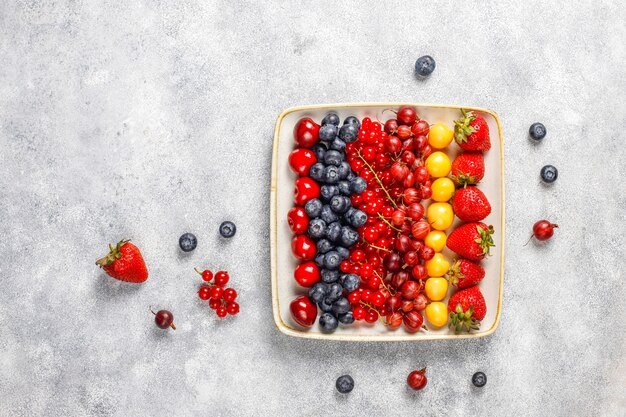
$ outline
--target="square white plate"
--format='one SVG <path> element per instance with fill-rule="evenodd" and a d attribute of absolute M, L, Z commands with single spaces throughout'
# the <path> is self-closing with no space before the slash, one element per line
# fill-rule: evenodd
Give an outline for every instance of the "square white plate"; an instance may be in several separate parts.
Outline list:
<path fill-rule="evenodd" d="M 276 325 L 280 331 L 290 336 L 320 339 L 352 341 L 395 341 L 474 338 L 486 336 L 494 332 L 498 325 L 502 301 L 504 262 L 504 190 L 503 141 L 500 121 L 496 113 L 490 110 L 470 107 L 408 103 L 359 103 L 352 104 L 319 105 L 295 107 L 282 112 L 276 122 L 273 150 L 270 221 L 271 227 L 271 275 L 273 314 Z M 293 272 L 298 263 L 291 253 L 291 242 L 293 235 L 287 223 L 287 213 L 293 206 L 294 184 L 296 176 L 289 168 L 288 156 L 295 147 L 293 128 L 301 117 L 310 117 L 318 123 L 330 111 L 336 112 L 342 120 L 351 115 L 361 119 L 367 116 L 374 120 L 378 119 L 383 122 L 392 117 L 392 113 L 383 111 L 387 109 L 397 110 L 402 105 L 415 106 L 419 117 L 431 123 L 444 123 L 453 128 L 455 119 L 460 118 L 460 108 L 477 112 L 485 118 L 489 126 L 492 147 L 485 155 L 485 177 L 478 186 L 486 194 L 493 211 L 483 222 L 494 226 L 495 230 L 493 237 L 495 245 L 491 256 L 481 262 L 486 270 L 486 276 L 479 286 L 486 300 L 487 312 L 478 331 L 458 335 L 446 327 L 432 329 L 425 320 L 428 330 L 412 334 L 405 331 L 402 326 L 395 330 L 390 330 L 379 322 L 372 324 L 357 322 L 349 326 L 340 325 L 334 333 L 322 333 L 317 323 L 310 329 L 302 328 L 292 320 L 289 308 L 290 302 L 298 296 L 307 294 L 308 288 L 301 287 L 294 281 Z M 453 140 L 445 151 L 453 160 L 460 150 Z M 456 256 L 446 248 L 443 253 L 450 262 Z M 462 222 L 457 219 L 447 234 Z M 454 290 L 451 286 L 445 302 Z"/>

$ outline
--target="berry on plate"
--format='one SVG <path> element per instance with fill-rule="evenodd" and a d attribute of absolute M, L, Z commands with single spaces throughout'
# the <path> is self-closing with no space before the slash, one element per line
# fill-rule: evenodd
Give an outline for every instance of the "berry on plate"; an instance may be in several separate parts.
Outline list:
<path fill-rule="evenodd" d="M 299 120 L 296 124 L 294 128 L 294 138 L 297 144 L 302 147 L 307 148 L 311 148 L 317 143 L 320 126 L 313 121 L 312 119 L 307 117 Z"/>
<path fill-rule="evenodd" d="M 491 147 L 488 124 L 482 116 L 474 114 L 472 111 L 467 112 L 463 109 L 461 110 L 463 117 L 455 122 L 455 139 L 457 143 L 463 150 L 472 151 L 488 151 Z"/>
<path fill-rule="evenodd" d="M 454 159 L 451 166 L 451 178 L 458 186 L 473 185 L 478 183 L 483 179 L 485 171 L 484 159 L 481 152 L 464 152 Z"/>
<path fill-rule="evenodd" d="M 426 317 L 430 324 L 436 327 L 442 327 L 447 323 L 448 319 L 448 311 L 447 307 L 445 303 L 439 301 L 435 301 L 428 304 L 425 309 L 425 313 Z"/>
<path fill-rule="evenodd" d="M 492 235 L 494 231 L 493 227 L 480 222 L 471 222 L 460 226 L 449 235 L 446 244 L 449 249 L 457 253 L 462 257 L 475 261 L 483 259 L 490 254 L 490 249 L 494 244 Z"/>
<path fill-rule="evenodd" d="M 481 190 L 474 186 L 467 186 L 457 190 L 453 197 L 452 206 L 454 212 L 458 218 L 465 222 L 478 221 L 482 220 L 488 216 L 491 212 L 491 206 L 486 196 Z"/>
<path fill-rule="evenodd" d="M 316 163 L 318 159 L 313 151 L 309 149 L 303 148 L 298 148 L 291 152 L 288 159 L 289 164 L 291 168 L 294 172 L 300 176 L 305 176 L 309 175 L 309 171 L 312 165 Z"/>
<path fill-rule="evenodd" d="M 300 296 L 293 300 L 290 305 L 290 310 L 293 320 L 301 326 L 306 327 L 310 327 L 314 324 L 317 317 L 317 308 L 314 303 L 312 303 L 308 296 Z"/>
<path fill-rule="evenodd" d="M 449 327 L 454 329 L 455 333 L 463 331 L 477 330 L 480 325 L 480 321 L 485 317 L 487 310 L 486 304 L 483 296 L 477 285 L 469 288 L 461 290 L 451 296 L 448 302 L 448 308 L 450 315 Z"/>
<path fill-rule="evenodd" d="M 481 265 L 464 259 L 458 259 L 449 270 L 447 276 L 450 284 L 459 288 L 460 289 L 464 289 L 478 284 L 485 277 L 485 270 Z"/>
<path fill-rule="evenodd" d="M 148 276 L 148 271 L 145 263 L 139 248 L 127 240 L 122 240 L 114 247 L 109 243 L 110 252 L 104 257 L 96 261 L 96 264 L 102 268 L 111 277 L 122 281 L 134 283 L 141 283 L 147 280 Z"/>
<path fill-rule="evenodd" d="M 452 141 L 454 137 L 454 131 L 445 124 L 441 123 L 438 123 L 431 126 L 429 130 L 428 137 L 428 142 L 433 149 L 442 149 L 447 147 Z"/>

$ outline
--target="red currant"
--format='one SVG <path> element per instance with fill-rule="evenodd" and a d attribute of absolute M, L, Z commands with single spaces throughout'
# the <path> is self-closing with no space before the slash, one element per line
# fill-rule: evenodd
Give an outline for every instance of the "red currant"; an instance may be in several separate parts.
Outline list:
<path fill-rule="evenodd" d="M 209 301 L 209 307 L 214 310 L 221 306 L 221 302 L 219 299 L 215 299 L 211 298 Z"/>
<path fill-rule="evenodd" d="M 368 323 L 373 323 L 377 321 L 378 317 L 378 313 L 373 310 L 370 310 L 365 316 L 365 321 Z"/>
<path fill-rule="evenodd" d="M 223 293 L 223 299 L 227 302 L 233 302 L 237 296 L 237 293 L 235 289 L 231 288 L 226 288 Z"/>
<path fill-rule="evenodd" d="M 351 264 L 350 261 L 346 260 L 343 260 L 340 265 L 340 268 L 341 272 L 347 273 L 350 272 L 351 268 Z"/>
<path fill-rule="evenodd" d="M 353 312 L 353 316 L 355 320 L 359 320 L 359 321 L 364 319 L 366 315 L 367 314 L 365 309 L 363 307 L 359 306 L 358 306 L 354 308 Z"/>
<path fill-rule="evenodd" d="M 213 279 L 213 275 L 212 271 L 208 270 L 204 270 L 201 274 L 203 280 L 207 282 L 209 282 Z"/>
<path fill-rule="evenodd" d="M 212 286 L 210 292 L 210 297 L 214 299 L 220 299 L 222 296 L 224 292 L 224 291 L 223 287 L 219 286 Z"/>
<path fill-rule="evenodd" d="M 232 315 L 236 315 L 239 311 L 239 304 L 235 302 L 231 302 L 227 305 L 226 309 L 228 314 Z"/>
<path fill-rule="evenodd" d="M 227 311 L 225 307 L 220 307 L 216 309 L 216 312 L 217 316 L 221 318 L 226 317 L 227 313 Z"/>
<path fill-rule="evenodd" d="M 352 304 L 358 304 L 361 299 L 361 293 L 358 291 L 354 291 L 350 293 L 349 293 L 347 299 L 348 297 L 348 301 Z"/>
<path fill-rule="evenodd" d="M 202 285 L 199 290 L 198 293 L 199 298 L 202 300 L 208 300 L 210 297 L 210 293 L 211 287 L 204 285 Z"/>
<path fill-rule="evenodd" d="M 215 284 L 218 285 L 223 286 L 227 284 L 229 280 L 229 276 L 228 272 L 224 271 L 220 271 L 215 274 Z"/>
<path fill-rule="evenodd" d="M 350 259 L 354 262 L 361 262 L 365 260 L 365 252 L 362 250 L 357 249 L 350 255 Z"/>

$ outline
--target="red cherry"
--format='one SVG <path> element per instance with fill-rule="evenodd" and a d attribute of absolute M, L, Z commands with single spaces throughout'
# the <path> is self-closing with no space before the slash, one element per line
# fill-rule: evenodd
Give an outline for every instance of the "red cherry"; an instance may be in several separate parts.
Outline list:
<path fill-rule="evenodd" d="M 227 284 L 229 280 L 229 276 L 228 272 L 224 271 L 220 271 L 215 274 L 215 284 L 218 285 L 223 286 Z"/>
<path fill-rule="evenodd" d="M 553 224 L 546 220 L 540 220 L 534 224 L 533 229 L 533 235 L 537 240 L 544 241 L 549 239 L 553 236 L 554 228 L 558 228 L 558 224 Z M 531 238 L 532 240 L 532 235 Z"/>
<path fill-rule="evenodd" d="M 307 117 L 308 118 L 303 118 L 298 121 L 294 128 L 294 137 L 297 144 L 302 147 L 309 148 L 315 145 L 320 137 L 318 136 L 320 125 L 316 124 L 312 119 Z"/>
<path fill-rule="evenodd" d="M 305 233 L 307 230 L 309 222 L 309 217 L 303 207 L 294 207 L 288 211 L 288 224 L 292 232 L 297 235 Z"/>
<path fill-rule="evenodd" d="M 426 368 L 422 368 L 424 369 L 412 371 L 407 378 L 407 384 L 414 390 L 420 390 L 424 388 L 427 384 L 427 379 L 425 374 L 426 372 Z"/>
<path fill-rule="evenodd" d="M 199 290 L 198 293 L 199 298 L 202 300 L 207 300 L 211 297 L 210 296 L 211 287 L 210 287 L 206 285 L 202 285 Z"/>
<path fill-rule="evenodd" d="M 293 300 L 290 305 L 290 310 L 292 317 L 297 324 L 304 327 L 311 327 L 315 323 L 317 316 L 317 309 L 316 305 L 312 303 L 308 296 L 300 296 Z"/>
<path fill-rule="evenodd" d="M 295 189 L 294 200 L 295 204 L 301 206 L 311 199 L 316 198 L 320 196 L 320 187 L 318 183 L 312 179 L 308 177 L 300 177 L 295 182 Z"/>
<path fill-rule="evenodd" d="M 290 167 L 294 172 L 300 176 L 307 176 L 309 173 L 310 167 L 317 162 L 316 155 L 311 150 L 303 148 L 298 148 L 291 152 L 288 159 Z"/>
<path fill-rule="evenodd" d="M 223 299 L 227 302 L 232 302 L 236 299 L 237 295 L 237 293 L 235 289 L 231 288 L 226 288 L 223 293 Z"/>
<path fill-rule="evenodd" d="M 314 284 L 320 280 L 320 273 L 318 265 L 314 261 L 310 261 L 299 264 L 294 271 L 294 277 L 296 281 L 300 285 L 304 287 L 310 287 Z"/>
<path fill-rule="evenodd" d="M 291 244 L 293 253 L 296 258 L 302 261 L 307 261 L 311 260 L 315 257 L 316 253 L 316 244 L 312 239 L 305 235 L 296 235 L 292 240 Z"/>
<path fill-rule="evenodd" d="M 235 302 L 231 302 L 227 305 L 226 310 L 227 308 L 227 313 L 231 315 L 236 315 L 240 311 L 239 304 Z"/>

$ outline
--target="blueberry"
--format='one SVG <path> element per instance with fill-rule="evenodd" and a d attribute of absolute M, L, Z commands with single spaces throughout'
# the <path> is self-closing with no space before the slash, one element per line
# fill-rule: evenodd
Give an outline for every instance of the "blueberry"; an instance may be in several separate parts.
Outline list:
<path fill-rule="evenodd" d="M 195 235 L 191 233 L 184 233 L 179 239 L 179 245 L 181 249 L 185 252 L 189 252 L 194 250 L 196 248 L 197 244 L 197 239 Z"/>
<path fill-rule="evenodd" d="M 328 125 L 323 125 L 320 127 L 318 135 L 320 140 L 329 142 L 333 141 L 336 137 L 338 130 L 337 126 L 330 124 L 326 124 Z"/>
<path fill-rule="evenodd" d="M 325 170 L 325 166 L 321 163 L 319 162 L 312 165 L 309 171 L 309 176 L 314 180 L 318 182 L 320 182 L 324 181 Z"/>
<path fill-rule="evenodd" d="M 341 195 L 334 195 L 330 201 L 330 206 L 333 211 L 338 214 L 344 214 L 351 206 L 351 201 L 348 197 Z"/>
<path fill-rule="evenodd" d="M 331 314 L 327 312 L 328 313 L 325 313 L 320 316 L 319 323 L 321 327 L 323 332 L 333 332 L 338 326 L 338 320 Z"/>
<path fill-rule="evenodd" d="M 348 311 L 347 313 L 339 315 L 338 318 L 339 322 L 346 325 L 351 324 L 355 321 L 352 311 Z"/>
<path fill-rule="evenodd" d="M 347 162 L 343 161 L 338 167 L 338 170 L 340 179 L 346 179 L 351 171 L 351 167 L 350 166 Z"/>
<path fill-rule="evenodd" d="M 352 215 L 350 219 L 351 221 L 350 223 L 353 227 L 358 228 L 362 226 L 366 223 L 368 217 L 367 216 L 364 212 L 360 210 L 356 210 Z"/>
<path fill-rule="evenodd" d="M 430 75 L 434 70 L 436 66 L 435 60 L 430 56 L 426 55 L 426 56 L 419 57 L 416 61 L 415 66 L 415 70 L 417 75 L 421 77 L 426 77 Z"/>
<path fill-rule="evenodd" d="M 324 254 L 317 254 L 314 260 L 317 265 L 321 268 L 324 267 Z"/>
<path fill-rule="evenodd" d="M 321 213 L 323 205 L 321 201 L 317 198 L 309 200 L 304 207 L 306 212 L 309 217 L 310 218 L 314 218 L 318 217 Z"/>
<path fill-rule="evenodd" d="M 341 224 L 337 221 L 334 222 L 328 225 L 327 230 L 327 237 L 330 241 L 335 242 L 338 240 L 341 234 L 341 228 L 342 230 Z"/>
<path fill-rule="evenodd" d="M 312 301 L 316 303 L 317 304 L 321 302 L 324 298 L 326 296 L 327 290 L 327 286 L 321 282 L 317 282 L 310 288 L 308 294 Z"/>
<path fill-rule="evenodd" d="M 321 200 L 327 203 L 331 201 L 332 197 L 339 194 L 339 191 L 338 186 L 334 185 L 322 185 L 320 188 L 320 194 Z"/>
<path fill-rule="evenodd" d="M 351 124 L 344 124 L 341 128 L 339 132 L 339 138 L 345 142 L 349 143 L 354 141 L 357 139 L 358 135 L 359 128 L 355 125 Z"/>
<path fill-rule="evenodd" d="M 344 274 L 340 276 L 339 281 L 340 283 L 346 291 L 350 292 L 354 291 L 359 287 L 360 283 L 360 278 L 358 275 L 354 274 Z"/>
<path fill-rule="evenodd" d="M 233 222 L 227 221 L 223 221 L 219 227 L 219 231 L 222 237 L 226 238 L 230 238 L 234 236 L 236 232 L 236 226 Z"/>
<path fill-rule="evenodd" d="M 307 229 L 308 234 L 312 239 L 316 240 L 320 239 L 325 236 L 327 226 L 325 221 L 321 219 L 317 218 L 310 221 L 309 223 L 308 230 Z"/>
<path fill-rule="evenodd" d="M 476 372 L 472 377 L 472 382 L 474 386 L 478 387 L 482 387 L 486 385 L 487 379 L 486 374 L 482 372 Z"/>
<path fill-rule="evenodd" d="M 536 141 L 539 141 L 543 139 L 546 135 L 547 131 L 545 127 L 542 123 L 537 123 L 532 124 L 529 129 L 529 133 L 530 137 Z"/>
<path fill-rule="evenodd" d="M 336 113 L 332 112 L 326 115 L 322 120 L 321 124 L 324 125 L 331 124 L 337 126 L 338 126 L 340 122 L 340 118 L 339 117 Z"/>
<path fill-rule="evenodd" d="M 351 171 L 350 172 L 346 178 L 347 181 L 350 182 L 357 177 L 355 173 Z"/>
<path fill-rule="evenodd" d="M 326 283 L 327 284 L 331 284 L 338 281 L 339 275 L 339 271 L 335 270 L 322 269 L 320 273 L 322 282 Z"/>
<path fill-rule="evenodd" d="M 359 119 L 357 117 L 353 116 L 348 116 L 344 121 L 344 125 L 355 125 L 357 129 L 357 130 L 361 128 L 361 124 Z"/>
<path fill-rule="evenodd" d="M 325 144 L 320 142 L 315 145 L 314 145 L 312 149 L 315 154 L 318 161 L 323 161 L 325 153 L 327 150 L 327 148 Z"/>
<path fill-rule="evenodd" d="M 336 381 L 336 387 L 337 391 L 343 394 L 346 394 L 352 391 L 354 387 L 354 381 L 352 377 L 348 375 L 341 375 Z"/>
<path fill-rule="evenodd" d="M 328 224 L 335 222 L 340 219 L 339 218 L 336 213 L 333 212 L 332 208 L 328 205 L 324 205 L 321 212 L 320 216 L 322 220 L 323 220 Z"/>
<path fill-rule="evenodd" d="M 325 268 L 332 270 L 336 270 L 338 269 L 342 259 L 341 258 L 338 252 L 334 250 L 331 250 L 324 255 L 324 264 Z"/>
<path fill-rule="evenodd" d="M 347 259 L 349 257 L 350 253 L 349 249 L 346 248 L 342 246 L 338 246 L 334 249 L 339 253 L 340 258 L 343 260 Z"/>
<path fill-rule="evenodd" d="M 332 306 L 333 302 L 328 301 L 327 297 L 320 302 L 318 304 L 319 307 L 323 312 L 328 313 L 332 311 Z"/>
<path fill-rule="evenodd" d="M 343 226 L 341 232 L 340 241 L 341 245 L 347 247 L 351 247 L 355 245 L 355 244 L 359 242 L 359 234 L 356 230 L 349 226 Z"/>
<path fill-rule="evenodd" d="M 357 209 L 351 206 L 344 214 L 343 217 L 348 224 L 351 224 L 351 218 L 353 215 L 357 210 Z"/>
<path fill-rule="evenodd" d="M 323 180 L 323 181 L 329 184 L 334 184 L 340 180 L 338 168 L 339 167 L 335 166 L 330 165 L 332 166 L 328 166 L 324 169 Z"/>
<path fill-rule="evenodd" d="M 326 239 L 321 239 L 317 241 L 316 245 L 318 254 L 324 254 L 333 249 L 333 245 Z"/>
<path fill-rule="evenodd" d="M 337 315 L 344 314 L 350 311 L 350 303 L 344 296 L 333 303 L 332 308 L 333 313 Z"/>
<path fill-rule="evenodd" d="M 364 192 L 367 188 L 367 183 L 364 178 L 360 177 L 355 177 L 350 183 L 350 188 L 352 192 L 356 194 L 360 194 Z"/>
<path fill-rule="evenodd" d="M 349 182 L 344 180 L 345 181 L 339 181 L 337 184 L 340 194 L 344 195 L 349 196 L 351 195 L 350 184 Z M 306 205 L 305 208 L 306 210 Z"/>
<path fill-rule="evenodd" d="M 342 140 L 340 138 L 336 138 L 331 142 L 330 147 L 332 149 L 340 152 L 344 152 L 346 147 L 346 143 Z"/>
<path fill-rule="evenodd" d="M 542 180 L 547 183 L 551 183 L 555 181 L 558 177 L 558 172 L 557 168 L 551 165 L 547 165 L 542 168 L 540 173 L 541 175 Z M 332 199 L 331 201 L 331 208 L 332 206 Z"/>
<path fill-rule="evenodd" d="M 335 302 L 337 300 L 341 297 L 343 291 L 343 287 L 338 283 L 332 283 L 328 288 L 326 295 L 326 299 L 331 303 Z"/>
<path fill-rule="evenodd" d="M 339 166 L 344 159 L 344 156 L 339 151 L 330 149 L 332 150 L 327 151 L 324 158 L 324 162 L 326 165 L 330 165 Z"/>

